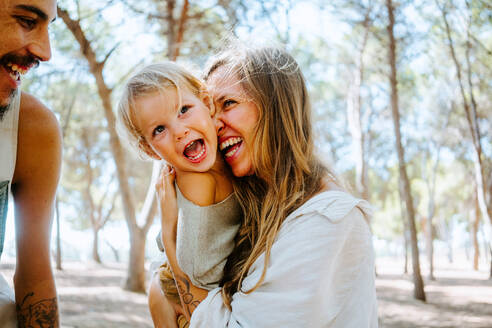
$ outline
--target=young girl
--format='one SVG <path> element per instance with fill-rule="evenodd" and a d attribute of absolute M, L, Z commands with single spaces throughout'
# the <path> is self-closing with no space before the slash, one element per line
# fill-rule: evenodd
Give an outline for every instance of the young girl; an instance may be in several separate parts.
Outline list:
<path fill-rule="evenodd" d="M 165 175 L 174 174 L 179 212 L 176 236 L 176 257 L 180 267 L 193 283 L 209 290 L 216 288 L 222 277 L 225 263 L 234 245 L 234 240 L 240 221 L 240 207 L 236 199 L 230 179 L 221 156 L 217 156 L 217 137 L 213 118 L 213 105 L 201 82 L 180 66 L 171 62 L 148 65 L 129 79 L 126 85 L 118 110 L 118 116 L 120 131 L 133 146 L 143 155 L 158 160 L 165 160 L 171 167 L 160 180 L 166 179 Z M 179 296 L 168 264 L 163 264 L 159 273 L 161 287 L 172 304 L 180 304 Z M 176 325 L 176 312 L 169 310 L 167 316 L 166 325 Z M 161 213 L 169 209 L 170 204 L 164 204 L 163 190 L 157 189 L 161 199 Z M 156 326 L 164 324 L 163 319 L 156 318 L 153 313 L 154 322 Z M 149 303 L 152 313 L 152 290 L 149 296 Z"/>

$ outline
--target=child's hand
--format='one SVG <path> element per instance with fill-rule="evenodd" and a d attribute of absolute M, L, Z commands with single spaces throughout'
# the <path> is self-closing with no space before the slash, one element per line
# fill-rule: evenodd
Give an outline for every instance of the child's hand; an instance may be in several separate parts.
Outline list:
<path fill-rule="evenodd" d="M 178 215 L 178 211 L 175 187 L 174 185 L 175 175 L 174 168 L 169 165 L 164 165 L 161 170 L 156 186 L 156 191 L 160 209 L 162 230 L 162 239 L 171 238 L 174 242 L 176 238 L 176 230 Z"/>

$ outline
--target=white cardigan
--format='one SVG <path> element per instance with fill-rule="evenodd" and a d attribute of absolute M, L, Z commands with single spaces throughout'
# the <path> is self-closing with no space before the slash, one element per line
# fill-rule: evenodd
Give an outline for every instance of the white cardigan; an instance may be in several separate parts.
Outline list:
<path fill-rule="evenodd" d="M 298 209 L 289 215 L 283 224 L 272 247 L 270 260 L 264 281 L 256 290 L 249 294 L 238 292 L 233 295 L 231 312 L 224 306 L 220 293 L 220 288 L 213 289 L 194 311 L 191 320 L 190 327 L 241 327 L 245 328 L 276 327 L 309 327 L 352 328 L 378 327 L 377 308 L 375 285 L 374 256 L 370 229 L 367 223 L 371 213 L 369 204 L 344 192 L 338 191 L 326 191 L 315 196 Z M 261 274 L 264 262 L 264 253 L 256 260 L 242 284 L 242 290 L 247 290 L 254 286 Z"/>

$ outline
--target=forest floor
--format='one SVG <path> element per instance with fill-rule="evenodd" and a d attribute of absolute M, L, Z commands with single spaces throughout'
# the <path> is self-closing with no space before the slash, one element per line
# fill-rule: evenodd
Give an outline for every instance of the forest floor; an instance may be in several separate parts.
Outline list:
<path fill-rule="evenodd" d="M 380 327 L 391 328 L 425 328 L 444 327 L 492 328 L 492 282 L 485 271 L 476 271 L 453 267 L 441 268 L 435 271 L 436 281 L 424 280 L 427 297 L 427 304 L 414 300 L 412 296 L 413 292 L 412 276 L 399 274 L 394 263 L 378 262 L 377 288 L 379 304 Z M 146 295 L 124 291 L 121 287 L 126 273 L 125 266 L 119 263 L 101 265 L 78 263 L 63 263 L 64 270 L 55 272 L 62 319 L 62 327 L 71 328 L 108 327 L 153 327 L 146 303 Z M 0 265 L 0 270 L 8 280 L 12 277 L 14 264 L 8 263 Z"/>
<path fill-rule="evenodd" d="M 427 301 L 424 303 L 413 298 L 413 280 L 412 275 L 401 275 L 403 266 L 398 263 L 388 263 L 388 261 L 377 261 L 378 276 L 376 281 L 380 323 L 380 327 L 393 328 L 492 328 L 492 280 L 489 280 L 487 271 L 474 271 L 467 268 L 468 264 L 463 263 L 442 265 L 434 271 L 435 280 L 431 281 L 424 276 L 424 282 Z M 422 270 L 422 274 L 427 274 L 426 270 Z"/>

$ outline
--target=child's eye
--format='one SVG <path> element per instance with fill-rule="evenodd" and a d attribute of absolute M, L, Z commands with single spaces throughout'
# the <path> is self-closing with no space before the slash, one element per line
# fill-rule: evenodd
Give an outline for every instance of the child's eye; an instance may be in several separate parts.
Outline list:
<path fill-rule="evenodd" d="M 179 112 L 179 114 L 185 114 L 190 108 L 190 106 L 184 105 L 186 106 L 182 106 Z"/>
<path fill-rule="evenodd" d="M 152 135 L 155 136 L 159 134 L 160 134 L 165 131 L 165 127 L 162 125 L 157 126 L 154 130 L 153 129 Z"/>

